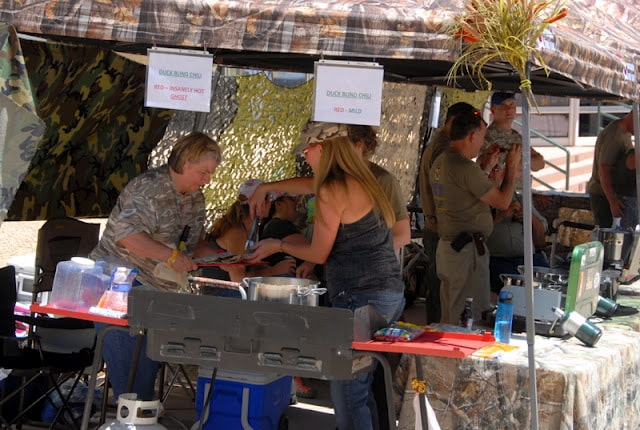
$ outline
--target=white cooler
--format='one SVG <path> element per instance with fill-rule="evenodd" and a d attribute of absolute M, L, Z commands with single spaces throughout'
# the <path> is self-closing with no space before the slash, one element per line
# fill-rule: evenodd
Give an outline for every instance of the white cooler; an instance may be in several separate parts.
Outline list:
<path fill-rule="evenodd" d="M 32 295 L 35 272 L 35 253 L 28 254 L 12 257 L 7 260 L 7 265 L 12 265 L 15 267 L 16 275 L 17 297 L 17 301 L 24 304 L 30 304 L 32 301 Z M 46 304 L 48 300 L 48 293 L 43 293 L 40 297 L 40 304 Z"/>

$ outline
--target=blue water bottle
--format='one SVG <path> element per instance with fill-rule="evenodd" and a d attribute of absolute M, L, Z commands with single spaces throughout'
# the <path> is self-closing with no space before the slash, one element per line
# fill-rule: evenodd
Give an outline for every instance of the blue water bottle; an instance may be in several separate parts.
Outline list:
<path fill-rule="evenodd" d="M 496 341 L 507 344 L 510 342 L 512 328 L 513 310 L 513 306 L 512 302 L 513 294 L 508 291 L 501 291 L 499 294 L 499 299 L 495 321 L 494 334 Z"/>

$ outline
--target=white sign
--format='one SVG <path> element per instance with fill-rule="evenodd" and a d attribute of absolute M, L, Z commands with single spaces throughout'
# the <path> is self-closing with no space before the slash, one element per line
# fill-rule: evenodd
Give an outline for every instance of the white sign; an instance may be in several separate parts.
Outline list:
<path fill-rule="evenodd" d="M 322 60 L 315 63 L 314 99 L 312 120 L 350 124 L 380 126 L 381 112 L 383 81 L 383 67 L 375 63 L 366 63 Z"/>
<path fill-rule="evenodd" d="M 213 56 L 206 52 L 201 51 L 160 48 L 150 48 L 148 52 L 148 63 L 145 96 L 145 107 L 151 107 L 166 108 L 189 111 L 210 112 L 211 88 Z"/>

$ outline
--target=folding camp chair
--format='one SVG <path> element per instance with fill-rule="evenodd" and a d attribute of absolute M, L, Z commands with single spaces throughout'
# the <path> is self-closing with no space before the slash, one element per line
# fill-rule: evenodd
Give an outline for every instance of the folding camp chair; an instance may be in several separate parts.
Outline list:
<path fill-rule="evenodd" d="M 41 323 L 47 323 L 50 318 L 34 318 L 27 316 L 16 316 L 13 311 L 16 300 L 15 268 L 11 265 L 0 269 L 0 350 L 0 367 L 9 372 L 8 377 L 2 381 L 0 400 L 0 429 L 9 429 L 26 422 L 40 421 L 39 413 L 47 401 L 57 410 L 55 417 L 49 425 L 49 429 L 58 426 L 64 428 L 79 428 L 78 421 L 70 407 L 69 400 L 82 375 L 82 370 L 92 364 L 93 354 L 91 349 L 85 348 L 66 353 L 45 351 L 35 339 L 35 347 L 30 347 L 25 338 L 15 338 L 15 327 L 16 319 L 21 318 L 36 328 Z M 71 380 L 71 388 L 66 394 L 60 389 L 61 385 Z"/>
<path fill-rule="evenodd" d="M 41 293 L 51 292 L 57 264 L 62 261 L 67 261 L 76 256 L 86 257 L 98 243 L 99 237 L 100 225 L 96 223 L 87 223 L 71 217 L 62 218 L 49 220 L 39 229 L 35 261 L 35 274 L 33 290 L 33 301 L 39 301 Z"/>
<path fill-rule="evenodd" d="M 99 238 L 100 225 L 96 223 L 88 223 L 69 217 L 49 220 L 39 229 L 36 248 L 34 281 L 32 293 L 32 302 L 40 302 L 43 293 L 52 291 L 57 264 L 62 261 L 66 261 L 76 256 L 87 257 L 90 251 L 97 245 Z M 95 343 L 96 334 L 92 322 L 70 318 L 50 318 L 46 315 L 32 313 L 29 318 L 17 316 L 18 319 L 29 324 L 27 340 L 30 348 L 42 351 L 48 354 L 67 354 L 79 351 L 85 350 L 92 354 Z M 71 365 L 67 371 L 74 376 L 73 388 L 69 394 L 73 394 L 73 389 L 85 373 L 85 368 L 91 365 L 91 361 L 87 364 L 79 367 Z M 62 384 L 67 378 L 58 382 Z"/>
<path fill-rule="evenodd" d="M 100 225 L 96 223 L 89 223 L 69 217 L 48 220 L 39 228 L 36 248 L 34 281 L 32 293 L 32 303 L 39 302 L 43 293 L 52 292 L 57 264 L 62 261 L 67 261 L 74 257 L 86 257 L 97 244 L 99 239 Z M 32 348 L 36 337 L 44 350 L 52 352 L 66 352 L 84 347 L 93 347 L 95 340 L 95 332 L 93 322 L 69 318 L 55 318 L 45 324 L 30 327 L 28 337 Z M 40 315 L 32 314 L 34 318 Z M 73 332 L 73 336 L 68 335 Z"/>

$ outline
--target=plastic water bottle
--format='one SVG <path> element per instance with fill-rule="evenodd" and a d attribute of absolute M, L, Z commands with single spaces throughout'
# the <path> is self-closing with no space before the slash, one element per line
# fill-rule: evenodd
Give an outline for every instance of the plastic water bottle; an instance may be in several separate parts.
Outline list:
<path fill-rule="evenodd" d="M 621 226 L 621 217 L 614 217 L 613 220 L 612 225 L 612 229 L 619 231 L 621 231 L 623 230 Z"/>
<path fill-rule="evenodd" d="M 115 291 L 124 292 L 129 292 L 131 285 L 127 281 L 127 273 L 128 269 L 125 267 L 117 267 L 115 273 L 113 273 L 113 278 L 111 282 L 111 290 Z"/>
<path fill-rule="evenodd" d="M 465 298 L 465 306 L 460 318 L 460 325 L 470 330 L 472 329 L 473 323 L 473 315 L 471 307 L 472 306 L 473 298 Z"/>
<path fill-rule="evenodd" d="M 499 294 L 499 299 L 495 321 L 494 334 L 496 341 L 507 344 L 510 342 L 512 329 L 513 311 L 513 303 L 512 305 L 513 294 L 508 291 L 501 291 Z"/>

